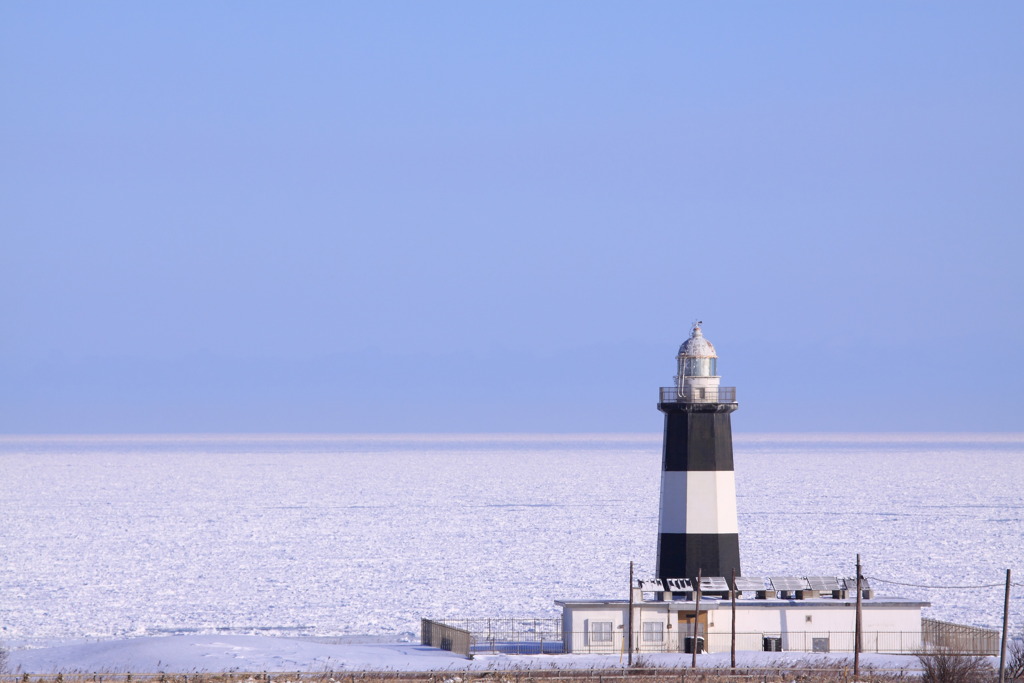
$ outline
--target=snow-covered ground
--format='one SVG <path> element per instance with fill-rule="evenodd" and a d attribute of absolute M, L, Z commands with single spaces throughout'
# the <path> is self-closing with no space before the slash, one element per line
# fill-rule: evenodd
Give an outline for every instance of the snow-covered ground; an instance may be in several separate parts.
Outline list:
<path fill-rule="evenodd" d="M 386 436 L 236 436 L 0 437 L 0 640 L 21 648 L 49 639 L 112 638 L 174 634 L 316 636 L 369 634 L 414 641 L 420 617 L 554 616 L 553 599 L 625 597 L 630 559 L 641 577 L 652 572 L 656 547 L 660 460 L 660 435 L 390 435 Z M 850 575 L 859 551 L 868 576 L 928 586 L 1001 585 L 982 589 L 930 589 L 873 582 L 880 593 L 931 600 L 928 616 L 995 628 L 1001 620 L 1003 571 L 1008 567 L 1024 578 L 1024 435 L 738 435 L 735 443 L 741 551 L 744 574 L 755 575 Z M 1024 589 L 1014 587 L 1012 619 L 1024 625 Z"/>
<path fill-rule="evenodd" d="M 66 672 L 126 672 L 143 673 L 209 671 L 276 672 L 306 672 L 384 670 L 402 671 L 552 669 L 580 668 L 585 669 L 623 667 L 628 663 L 624 655 L 478 655 L 471 661 L 444 651 L 415 644 L 331 644 L 271 636 L 192 635 L 120 639 L 95 643 L 71 643 L 43 648 L 16 650 L 11 654 L 11 672 L 45 673 Z M 813 666 L 849 662 L 850 655 L 821 655 L 801 653 L 741 652 L 737 654 L 737 666 L 784 666 L 801 663 Z M 917 670 L 920 664 L 914 656 L 864 654 L 861 663 L 866 667 L 891 670 L 896 669 Z M 644 665 L 663 667 L 689 667 L 691 654 L 643 654 Z M 698 667 L 729 666 L 729 653 L 699 655 Z"/>

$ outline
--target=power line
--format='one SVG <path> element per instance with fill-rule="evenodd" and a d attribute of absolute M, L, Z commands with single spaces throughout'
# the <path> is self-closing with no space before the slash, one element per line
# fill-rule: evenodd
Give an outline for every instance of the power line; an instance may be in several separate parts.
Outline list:
<path fill-rule="evenodd" d="M 864 577 L 874 581 L 904 586 L 932 589 L 977 589 L 1003 587 L 1005 586 L 1005 582 L 984 585 L 962 586 L 940 586 L 906 583 L 894 581 L 877 577 Z M 1024 584 L 1012 583 L 1010 585 L 1024 585 Z"/>

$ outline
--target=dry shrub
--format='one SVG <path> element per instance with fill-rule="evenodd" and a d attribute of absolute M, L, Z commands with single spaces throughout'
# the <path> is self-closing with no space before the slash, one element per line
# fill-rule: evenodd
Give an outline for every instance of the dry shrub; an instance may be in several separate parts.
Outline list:
<path fill-rule="evenodd" d="M 455 670 L 428 672 L 368 671 L 285 673 L 257 673 L 227 672 L 221 673 L 131 674 L 131 683 L 850 683 L 849 662 L 804 662 L 776 662 L 767 667 L 732 670 L 726 666 L 691 669 L 687 666 L 658 667 L 647 661 L 649 668 L 631 669 L 625 667 L 580 669 L 549 666 L 543 669 L 532 669 L 526 665 L 498 670 Z M 10 678 L 0 679 L 1 683 L 128 683 L 129 674 L 119 673 L 100 674 L 79 672 L 71 674 L 24 675 L 23 681 L 17 682 Z M 878 683 L 919 683 L 903 675 L 871 671 L 862 680 Z"/>
<path fill-rule="evenodd" d="M 1007 681 L 1018 680 L 1024 680 L 1024 637 L 1014 639 L 1008 644 L 1005 665 L 1005 676 Z"/>
<path fill-rule="evenodd" d="M 921 683 L 991 683 L 994 679 L 996 674 L 986 658 L 977 655 L 963 654 L 947 647 L 939 650 L 917 655 L 924 671 L 921 678 Z"/>

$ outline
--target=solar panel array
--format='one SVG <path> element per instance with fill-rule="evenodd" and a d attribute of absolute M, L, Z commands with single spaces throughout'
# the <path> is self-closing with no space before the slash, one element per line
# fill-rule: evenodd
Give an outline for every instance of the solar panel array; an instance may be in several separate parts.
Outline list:
<path fill-rule="evenodd" d="M 750 577 L 736 576 L 734 585 L 736 592 L 755 592 L 774 591 L 787 592 L 811 590 L 826 593 L 843 590 L 856 591 L 856 577 L 817 576 L 801 577 Z M 656 579 L 641 579 L 637 581 L 639 588 L 645 592 L 690 592 L 694 590 L 691 580 L 687 578 Z M 701 577 L 699 587 L 701 592 L 714 593 L 726 593 L 730 590 L 728 581 L 723 577 Z M 862 590 L 870 590 L 869 582 L 862 577 Z"/>
<path fill-rule="evenodd" d="M 669 578 L 664 580 L 669 589 L 674 592 L 680 592 L 691 591 L 693 590 L 691 582 L 688 578 Z"/>
<path fill-rule="evenodd" d="M 739 576 L 735 578 L 735 589 L 742 592 L 757 591 L 762 591 L 766 590 L 766 582 L 764 577 L 743 577 Z"/>
<path fill-rule="evenodd" d="M 838 590 L 842 590 L 842 588 L 837 577 L 832 576 L 830 577 L 806 577 L 811 590 L 826 592 L 830 592 Z"/>
<path fill-rule="evenodd" d="M 798 577 L 769 577 L 774 590 L 781 591 L 792 591 L 809 590 L 808 582 L 806 578 Z"/>
<path fill-rule="evenodd" d="M 730 590 L 724 577 L 701 577 L 699 584 L 700 590 L 703 592 L 727 592 Z"/>
<path fill-rule="evenodd" d="M 642 579 L 638 581 L 639 587 L 642 591 L 649 592 L 661 592 L 665 590 L 663 583 L 661 579 Z"/>

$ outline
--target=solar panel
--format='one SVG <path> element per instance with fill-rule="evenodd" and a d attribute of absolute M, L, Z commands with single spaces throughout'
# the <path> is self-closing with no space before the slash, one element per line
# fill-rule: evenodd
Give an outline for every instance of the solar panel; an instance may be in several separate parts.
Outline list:
<path fill-rule="evenodd" d="M 769 578 L 774 590 L 781 591 L 790 591 L 809 590 L 807 579 L 799 577 L 771 577 Z"/>
<path fill-rule="evenodd" d="M 843 580 L 845 581 L 846 589 L 850 591 L 856 591 L 857 587 L 857 581 L 856 577 L 847 577 Z M 861 581 L 861 589 L 866 590 L 870 589 L 870 586 L 868 580 L 862 576 Z"/>
<path fill-rule="evenodd" d="M 832 576 L 830 577 L 806 577 L 806 578 L 811 590 L 826 592 L 830 592 L 843 589 L 836 577 Z"/>
<path fill-rule="evenodd" d="M 701 592 L 729 592 L 729 587 L 724 577 L 701 577 L 699 585 Z"/>
<path fill-rule="evenodd" d="M 741 577 L 739 576 L 735 578 L 735 589 L 742 592 L 757 591 L 762 591 L 766 590 L 765 577 Z"/>
<path fill-rule="evenodd" d="M 691 581 L 687 578 L 669 578 L 664 580 L 670 591 L 676 592 L 693 591 Z"/>
<path fill-rule="evenodd" d="M 642 579 L 638 581 L 639 587 L 642 591 L 649 592 L 661 592 L 665 590 L 663 583 L 661 579 Z"/>

